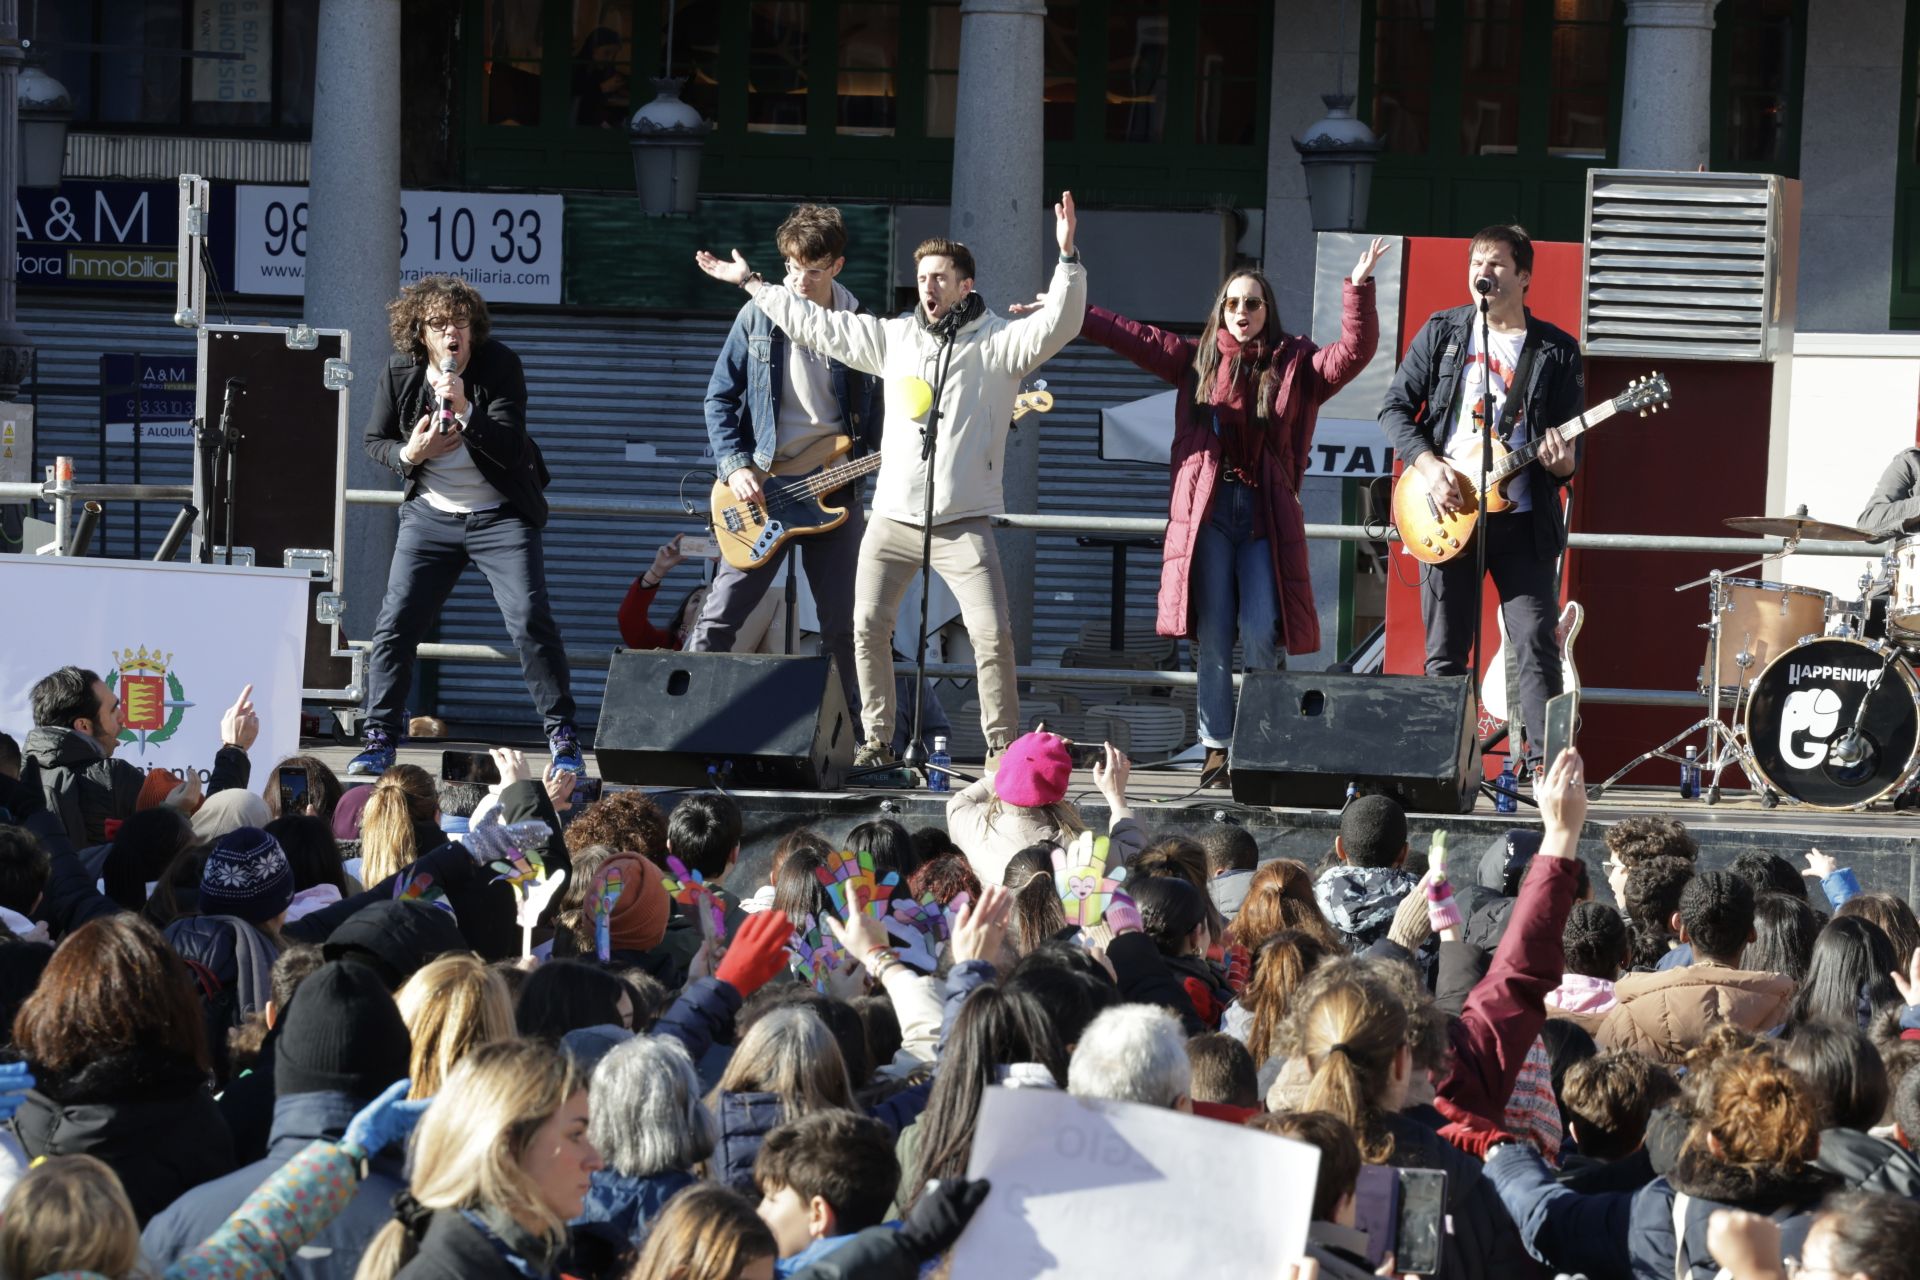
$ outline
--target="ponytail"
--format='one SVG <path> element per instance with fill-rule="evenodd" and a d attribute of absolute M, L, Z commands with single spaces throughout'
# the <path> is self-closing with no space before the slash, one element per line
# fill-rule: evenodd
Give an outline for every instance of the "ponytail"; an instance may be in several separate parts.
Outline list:
<path fill-rule="evenodd" d="M 414 1239 L 406 1225 L 396 1218 L 388 1221 L 377 1233 L 367 1247 L 352 1280 L 392 1280 L 399 1270 L 409 1262 L 417 1251 L 418 1241 Z"/>
<path fill-rule="evenodd" d="M 376 786 L 363 810 L 361 827 L 362 883 L 371 886 L 384 881 L 415 861 L 417 852 L 408 798 L 399 786 L 388 786 L 383 783 Z"/>
<path fill-rule="evenodd" d="M 1068 926 L 1054 876 L 1052 858 L 1054 845 L 1038 844 L 1022 849 L 1007 864 L 1002 883 L 1014 895 L 1012 942 L 1016 952 L 1023 956 L 1060 934 Z"/>
<path fill-rule="evenodd" d="M 1344 960 L 1323 964 L 1296 993 L 1287 1036 L 1297 1056 L 1304 1058 L 1311 1072 L 1303 1109 L 1330 1112 L 1348 1123 L 1358 1135 L 1364 1160 L 1373 1164 L 1385 1163 L 1394 1150 L 1391 1135 L 1385 1131 L 1381 1104 L 1387 1092 L 1396 1058 L 1409 1044 L 1408 1008 L 1393 988 L 1363 961 Z"/>

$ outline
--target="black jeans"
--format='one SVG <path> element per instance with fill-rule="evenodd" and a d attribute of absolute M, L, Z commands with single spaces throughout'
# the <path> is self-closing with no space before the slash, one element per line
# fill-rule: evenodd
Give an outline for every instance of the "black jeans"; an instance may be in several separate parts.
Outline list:
<path fill-rule="evenodd" d="M 468 514 L 443 513 L 418 497 L 403 503 L 387 590 L 370 651 L 368 724 L 400 737 L 405 728 L 405 703 L 410 690 L 417 646 L 425 637 L 469 561 L 477 565 L 488 580 L 521 663 L 527 686 L 547 730 L 574 722 L 575 708 L 567 663 L 545 582 L 541 531 L 507 507 Z"/>
<path fill-rule="evenodd" d="M 1544 712 L 1547 699 L 1562 692 L 1563 675 L 1555 635 L 1558 618 L 1557 562 L 1537 555 L 1532 513 L 1510 513 L 1491 515 L 1481 522 L 1477 535 L 1488 538 L 1486 568 L 1502 604 L 1502 616 L 1518 671 L 1518 703 L 1530 738 L 1529 755 L 1537 758 L 1544 746 Z M 1428 567 L 1423 585 L 1422 612 L 1426 630 L 1426 674 L 1432 676 L 1466 675 L 1475 626 L 1475 552 L 1471 549 L 1446 564 Z"/>

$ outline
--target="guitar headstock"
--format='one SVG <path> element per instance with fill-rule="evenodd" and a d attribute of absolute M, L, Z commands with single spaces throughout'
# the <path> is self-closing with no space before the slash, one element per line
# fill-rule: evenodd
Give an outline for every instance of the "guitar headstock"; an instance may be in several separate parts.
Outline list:
<path fill-rule="evenodd" d="M 1633 379 L 1619 396 L 1615 397 L 1613 403 L 1616 410 L 1623 413 L 1638 412 L 1642 418 L 1670 406 L 1671 389 L 1667 379 L 1656 370 L 1647 375 Z"/>
<path fill-rule="evenodd" d="M 1016 421 L 1030 412 L 1046 413 L 1050 411 L 1055 403 L 1051 392 L 1044 389 L 1038 389 L 1032 391 L 1017 393 L 1011 417 Z"/>

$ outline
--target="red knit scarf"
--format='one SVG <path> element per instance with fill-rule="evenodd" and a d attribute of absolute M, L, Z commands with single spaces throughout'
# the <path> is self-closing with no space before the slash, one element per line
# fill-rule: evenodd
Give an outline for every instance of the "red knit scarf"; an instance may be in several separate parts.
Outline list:
<path fill-rule="evenodd" d="M 1211 407 L 1221 436 L 1223 471 L 1237 476 L 1246 484 L 1257 486 L 1266 442 L 1264 429 L 1258 418 L 1256 399 L 1267 353 L 1264 337 L 1254 337 L 1242 343 L 1223 327 L 1216 329 L 1215 342 L 1218 356 Z"/>

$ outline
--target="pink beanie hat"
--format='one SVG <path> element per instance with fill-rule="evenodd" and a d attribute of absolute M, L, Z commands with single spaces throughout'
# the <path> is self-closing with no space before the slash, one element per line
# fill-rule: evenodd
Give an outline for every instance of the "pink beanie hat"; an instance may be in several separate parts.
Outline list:
<path fill-rule="evenodd" d="M 1002 801 L 1021 807 L 1042 807 L 1060 801 L 1067 792 L 1072 764 L 1065 740 L 1052 733 L 1034 732 L 1022 736 L 1010 744 L 1002 755 L 993 784 L 995 792 Z"/>

